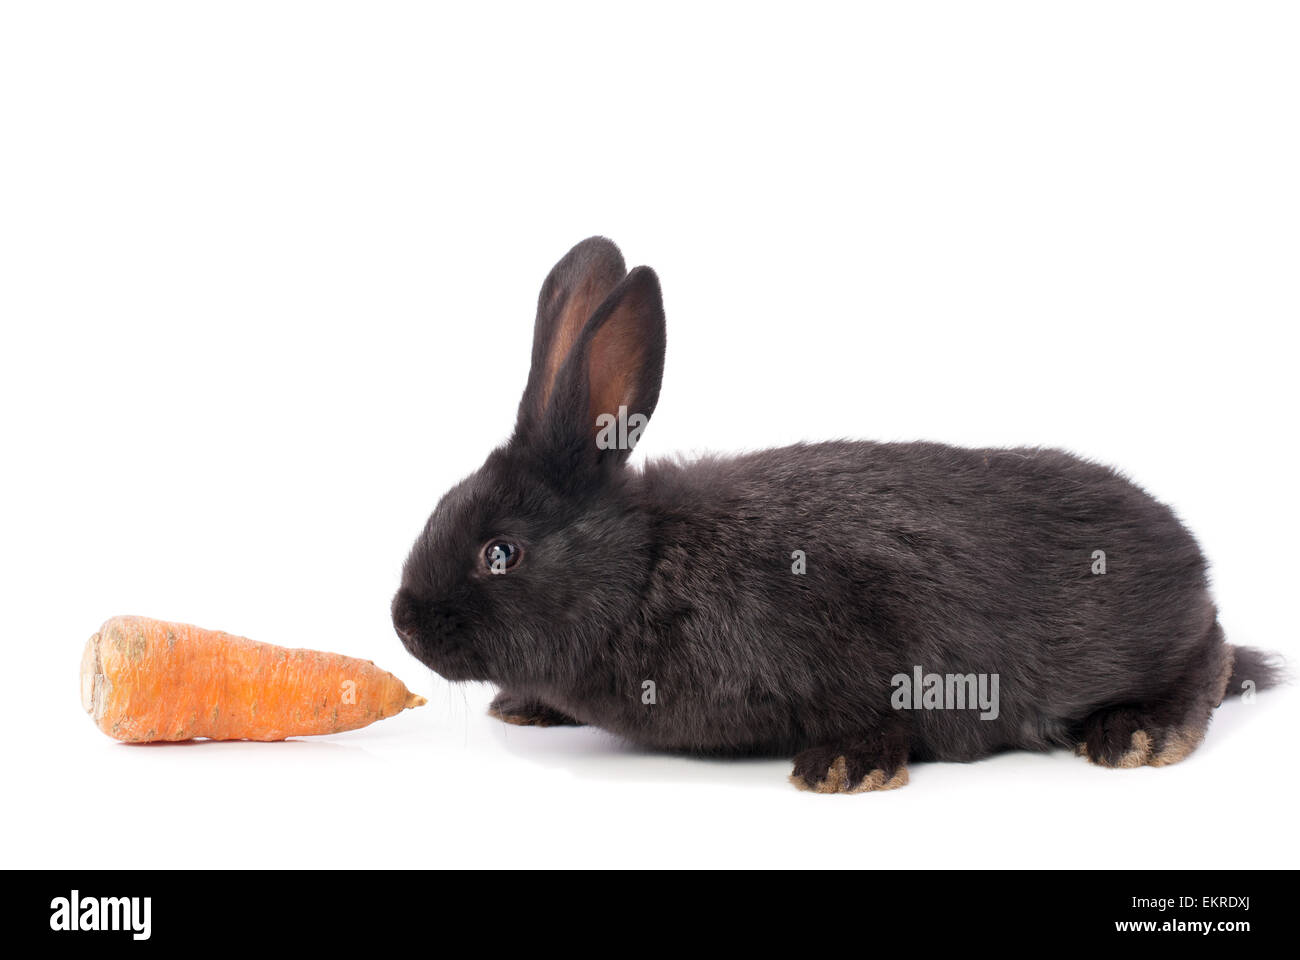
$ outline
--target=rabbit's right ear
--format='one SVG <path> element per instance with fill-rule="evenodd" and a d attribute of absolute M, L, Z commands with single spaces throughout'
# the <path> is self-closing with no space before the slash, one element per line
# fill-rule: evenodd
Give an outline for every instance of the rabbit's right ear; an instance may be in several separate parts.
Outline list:
<path fill-rule="evenodd" d="M 573 346 L 593 313 L 627 274 L 623 258 L 617 246 L 606 238 L 597 236 L 586 239 L 575 246 L 553 267 L 539 294 L 530 373 L 518 413 L 517 432 L 524 433 L 540 421 L 555 385 L 556 379 Z"/>

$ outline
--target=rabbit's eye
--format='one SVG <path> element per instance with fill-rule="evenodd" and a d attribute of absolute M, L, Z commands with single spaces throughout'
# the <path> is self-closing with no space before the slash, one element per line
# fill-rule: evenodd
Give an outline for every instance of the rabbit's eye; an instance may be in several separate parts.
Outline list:
<path fill-rule="evenodd" d="M 494 540 L 484 549 L 484 560 L 490 572 L 494 574 L 501 574 L 517 565 L 522 553 L 519 547 L 514 544 L 501 540 Z"/>

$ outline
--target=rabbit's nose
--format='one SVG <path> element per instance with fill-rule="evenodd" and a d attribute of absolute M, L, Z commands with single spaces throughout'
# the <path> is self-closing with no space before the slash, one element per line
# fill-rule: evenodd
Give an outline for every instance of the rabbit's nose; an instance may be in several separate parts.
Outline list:
<path fill-rule="evenodd" d="M 408 590 L 402 588 L 394 598 L 392 606 L 392 620 L 396 633 L 408 647 L 417 640 L 418 613 L 415 600 Z"/>

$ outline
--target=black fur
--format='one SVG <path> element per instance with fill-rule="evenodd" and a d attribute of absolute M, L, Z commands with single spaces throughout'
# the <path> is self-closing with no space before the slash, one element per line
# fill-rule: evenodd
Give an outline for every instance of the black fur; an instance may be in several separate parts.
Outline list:
<path fill-rule="evenodd" d="M 647 746 L 704 753 L 800 755 L 800 778 L 844 755 L 853 780 L 878 767 L 889 775 L 907 759 L 969 760 L 1003 749 L 1084 745 L 1093 760 L 1114 764 L 1136 730 L 1150 728 L 1158 746 L 1179 729 L 1202 730 L 1214 705 L 1249 679 L 1262 689 L 1275 679 L 1275 669 L 1256 651 L 1237 650 L 1233 675 L 1197 543 L 1171 511 L 1111 469 L 1050 449 L 962 449 L 930 443 L 830 442 L 689 462 L 651 461 L 640 471 L 624 466 L 627 451 L 597 450 L 592 431 L 593 398 L 627 398 L 629 412 L 653 413 L 663 367 L 664 320 L 657 279 L 646 267 L 627 274 L 612 242 L 592 237 L 558 263 L 540 296 L 533 365 L 514 436 L 442 499 L 410 553 L 393 606 L 394 625 L 414 656 L 451 680 L 488 680 L 504 688 L 498 704 L 528 704 L 521 714 L 594 724 Z M 991 721 L 970 710 L 895 710 L 890 678 L 917 667 L 939 674 L 999 674 L 1001 712 Z M 549 380 L 545 366 L 579 288 L 599 301 Z M 522 547 L 519 565 L 501 576 L 484 569 L 482 547 L 498 537 Z M 806 574 L 792 573 L 792 551 L 806 553 Z M 1096 550 L 1105 551 L 1106 573 L 1093 573 Z M 654 682 L 654 703 L 644 703 L 645 681 Z"/>

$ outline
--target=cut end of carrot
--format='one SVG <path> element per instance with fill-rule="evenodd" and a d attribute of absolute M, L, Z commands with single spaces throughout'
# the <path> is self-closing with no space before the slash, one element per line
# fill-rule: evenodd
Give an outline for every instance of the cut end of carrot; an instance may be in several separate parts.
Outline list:
<path fill-rule="evenodd" d="M 100 659 L 99 646 L 100 634 L 96 633 L 87 642 L 83 650 L 80 672 L 81 702 L 87 713 L 94 717 L 96 705 L 99 701 L 104 678 Z"/>
<path fill-rule="evenodd" d="M 413 708 L 425 705 L 428 702 L 426 698 L 417 694 L 412 693 L 408 695 L 405 707 L 407 709 Z"/>

